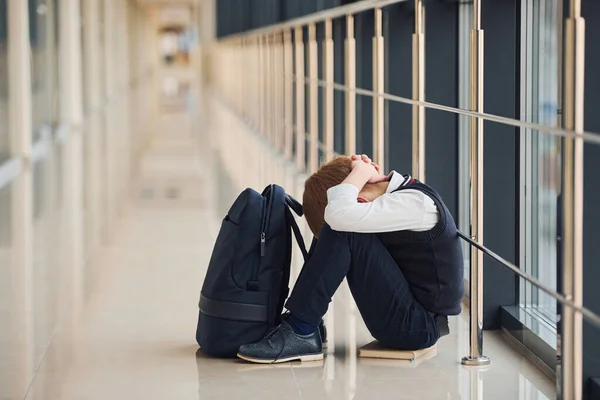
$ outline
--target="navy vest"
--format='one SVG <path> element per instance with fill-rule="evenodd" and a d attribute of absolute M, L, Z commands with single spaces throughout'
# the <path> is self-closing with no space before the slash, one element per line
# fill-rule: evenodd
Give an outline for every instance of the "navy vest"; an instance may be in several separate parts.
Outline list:
<path fill-rule="evenodd" d="M 464 295 L 464 271 L 462 250 L 460 240 L 454 220 L 438 193 L 430 187 L 416 180 L 411 180 L 411 182 L 393 191 L 395 192 L 408 189 L 419 190 L 431 198 L 436 205 L 439 212 L 439 221 L 431 230 L 420 232 L 406 230 L 393 232 L 379 233 L 378 236 L 400 268 L 408 282 L 415 299 L 429 311 L 440 315 L 458 315 L 461 311 L 461 302 Z"/>

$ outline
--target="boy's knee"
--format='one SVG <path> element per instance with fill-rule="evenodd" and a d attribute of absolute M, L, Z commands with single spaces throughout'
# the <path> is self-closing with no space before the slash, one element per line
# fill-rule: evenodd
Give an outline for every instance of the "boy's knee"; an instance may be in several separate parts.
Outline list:
<path fill-rule="evenodd" d="M 350 236 L 354 234 L 351 232 L 334 231 L 328 224 L 324 224 L 319 234 L 318 239 L 320 241 L 327 238 L 336 237 L 343 237 L 347 238 L 352 237 Z"/>
<path fill-rule="evenodd" d="M 375 243 L 380 244 L 379 240 L 376 234 L 372 233 L 362 233 L 338 231 L 334 230 L 326 223 L 321 230 L 318 238 L 318 242 L 325 242 L 332 243 L 336 241 L 345 241 L 350 247 L 361 246 L 365 246 L 370 247 L 375 245 Z"/>

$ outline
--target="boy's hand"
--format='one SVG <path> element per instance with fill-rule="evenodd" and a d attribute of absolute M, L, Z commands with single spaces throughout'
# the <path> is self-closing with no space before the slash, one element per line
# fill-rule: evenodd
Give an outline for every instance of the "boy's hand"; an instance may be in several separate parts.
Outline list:
<path fill-rule="evenodd" d="M 363 154 L 364 155 L 352 155 L 351 158 L 353 160 L 352 167 L 353 171 L 361 163 L 370 167 L 372 166 L 375 171 L 369 175 L 368 183 L 376 183 L 385 181 L 387 178 L 387 176 L 381 175 L 381 169 L 378 164 L 373 162 L 368 156 Z M 361 166 L 362 169 L 366 167 Z M 366 168 L 366 169 L 370 170 L 370 168 Z"/>
<path fill-rule="evenodd" d="M 379 174 L 379 173 L 368 156 L 363 155 L 359 156 L 351 156 L 352 162 L 352 171 L 344 181 L 343 183 L 347 183 L 355 185 L 360 190 L 368 183 L 375 183 L 385 181 L 386 177 Z"/>
<path fill-rule="evenodd" d="M 371 163 L 364 162 L 363 160 L 359 159 L 357 160 L 353 160 L 351 165 L 352 167 L 352 172 L 360 173 L 371 178 L 372 176 L 379 175 L 379 174 L 375 168 Z"/>

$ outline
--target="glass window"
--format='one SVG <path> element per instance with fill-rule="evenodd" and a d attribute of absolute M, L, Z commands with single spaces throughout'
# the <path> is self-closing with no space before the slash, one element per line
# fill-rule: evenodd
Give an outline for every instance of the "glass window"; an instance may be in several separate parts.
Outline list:
<path fill-rule="evenodd" d="M 0 0 L 0 162 L 8 158 L 10 154 L 9 127 L 9 108 L 8 75 L 8 31 L 7 0 Z"/>
<path fill-rule="evenodd" d="M 58 10 L 53 0 L 29 0 L 29 6 L 30 40 L 32 63 L 32 117 L 33 139 L 36 140 L 44 126 L 53 126 L 57 119 L 58 79 L 58 57 L 56 17 Z"/>
<path fill-rule="evenodd" d="M 557 208 L 559 189 L 560 143 L 557 138 L 534 130 L 524 129 L 521 136 L 521 165 L 520 169 L 521 195 L 520 205 L 521 217 L 521 239 L 520 248 L 522 268 L 539 279 L 543 283 L 557 290 Z M 560 93 L 559 79 L 561 23 L 559 0 L 528 0 L 522 2 L 522 19 L 521 40 L 522 48 L 521 71 L 521 109 L 522 119 L 531 122 L 554 126 L 559 124 L 558 116 Z M 556 324 L 556 301 L 551 297 L 530 284 L 521 282 L 521 304 L 529 310 L 554 325 Z"/>

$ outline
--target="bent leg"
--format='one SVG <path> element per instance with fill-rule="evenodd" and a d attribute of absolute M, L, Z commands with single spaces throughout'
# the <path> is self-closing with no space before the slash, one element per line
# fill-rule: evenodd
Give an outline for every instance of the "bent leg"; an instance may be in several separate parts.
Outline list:
<path fill-rule="evenodd" d="M 331 230 L 327 225 L 321 232 L 318 240 L 308 260 L 304 265 L 285 307 L 296 317 L 314 326 L 318 326 L 328 307 L 334 294 L 346 276 L 350 267 L 351 261 L 350 249 L 347 234 Z"/>
<path fill-rule="evenodd" d="M 400 268 L 376 235 L 372 234 L 351 234 L 349 238 L 352 257 L 351 266 L 347 276 L 349 287 L 367 327 L 371 333 L 379 342 L 388 347 L 406 350 L 415 350 L 429 347 L 436 343 L 440 336 L 434 316 L 415 300 L 409 286 Z"/>
<path fill-rule="evenodd" d="M 345 277 L 347 277 L 350 289 L 365 322 L 372 335 L 386 346 L 410 350 L 431 346 L 436 342 L 439 336 L 434 318 L 414 299 L 402 272 L 376 235 L 338 232 L 325 225 L 319 236 L 319 240 L 310 258 L 304 266 L 289 299 L 286 304 L 286 308 L 303 321 L 317 326 L 328 307 L 335 292 Z"/>

